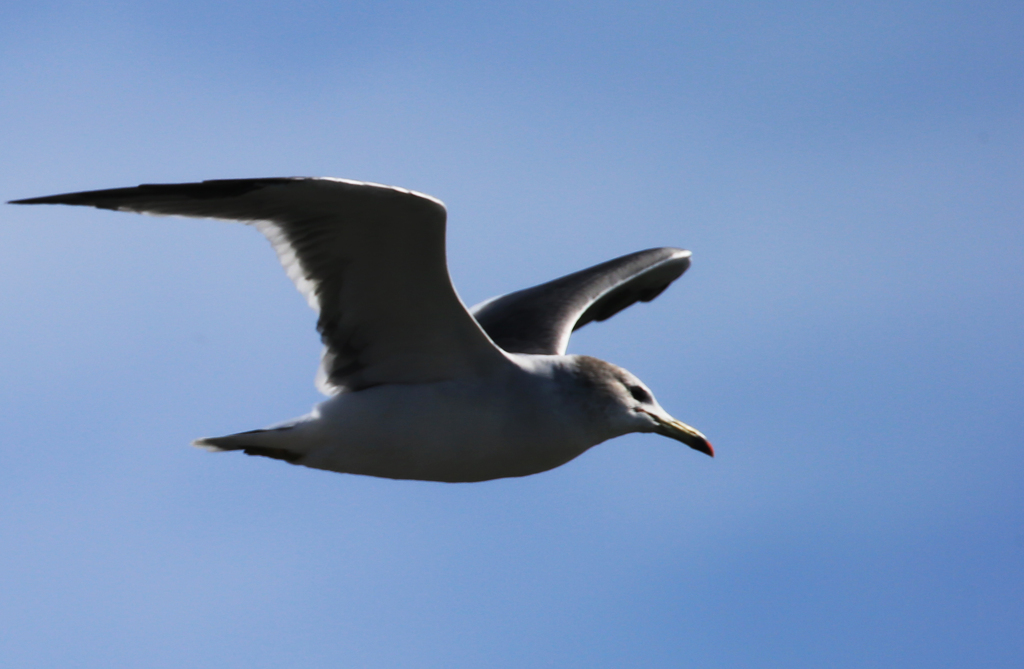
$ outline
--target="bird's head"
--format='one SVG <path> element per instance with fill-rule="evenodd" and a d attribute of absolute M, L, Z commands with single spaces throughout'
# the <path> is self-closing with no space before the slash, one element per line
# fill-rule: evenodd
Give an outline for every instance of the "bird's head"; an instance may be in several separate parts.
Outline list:
<path fill-rule="evenodd" d="M 585 388 L 589 410 L 601 414 L 603 420 L 609 422 L 622 434 L 633 432 L 652 432 L 678 440 L 692 448 L 713 457 L 714 453 L 713 447 L 703 434 L 694 428 L 670 416 L 659 404 L 647 386 L 634 375 L 625 369 L 599 359 L 587 356 L 573 356 L 575 365 L 574 375 L 578 383 Z"/>

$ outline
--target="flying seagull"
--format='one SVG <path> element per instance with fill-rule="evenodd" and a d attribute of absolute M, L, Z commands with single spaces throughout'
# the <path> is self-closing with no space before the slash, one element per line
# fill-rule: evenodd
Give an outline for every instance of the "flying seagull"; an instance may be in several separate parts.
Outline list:
<path fill-rule="evenodd" d="M 319 316 L 318 327 L 324 347 L 316 386 L 330 397 L 306 415 L 272 427 L 192 442 L 213 451 L 241 451 L 319 469 L 397 479 L 467 482 L 531 475 L 560 466 L 603 441 L 632 432 L 658 432 L 713 457 L 713 447 L 699 431 L 669 416 L 643 382 L 626 370 L 590 356 L 564 354 L 572 331 L 592 321 L 604 320 L 638 301 L 651 301 L 690 266 L 690 251 L 661 247 L 630 254 L 534 287 L 496 297 L 467 310 L 451 285 L 445 255 L 446 208 L 434 197 L 399 188 L 340 179 L 299 177 L 207 181 L 82 192 L 19 200 L 11 204 L 68 204 L 147 214 L 221 219 L 252 224 L 269 239 L 285 270 Z"/>

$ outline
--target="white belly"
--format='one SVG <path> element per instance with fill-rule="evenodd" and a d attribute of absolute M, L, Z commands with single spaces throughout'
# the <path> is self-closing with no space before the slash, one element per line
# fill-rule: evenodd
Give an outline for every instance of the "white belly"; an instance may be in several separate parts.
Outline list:
<path fill-rule="evenodd" d="M 605 438 L 586 429 L 584 415 L 565 406 L 542 384 L 526 381 L 531 387 L 517 387 L 523 380 L 515 377 L 504 383 L 441 382 L 429 384 L 389 385 L 338 395 L 319 405 L 308 421 L 298 426 L 291 438 L 302 443 L 304 455 L 296 464 L 340 472 L 392 478 L 466 482 L 527 475 L 554 468 L 570 460 Z"/>

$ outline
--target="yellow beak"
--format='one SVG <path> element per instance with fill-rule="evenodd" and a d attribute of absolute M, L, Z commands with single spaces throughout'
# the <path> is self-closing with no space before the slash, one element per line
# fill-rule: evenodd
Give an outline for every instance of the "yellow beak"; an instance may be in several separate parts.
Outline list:
<path fill-rule="evenodd" d="M 694 428 L 669 416 L 662 416 L 650 411 L 639 409 L 654 419 L 658 426 L 655 431 L 659 434 L 678 440 L 698 451 L 714 457 L 714 450 L 711 444 L 703 434 Z"/>

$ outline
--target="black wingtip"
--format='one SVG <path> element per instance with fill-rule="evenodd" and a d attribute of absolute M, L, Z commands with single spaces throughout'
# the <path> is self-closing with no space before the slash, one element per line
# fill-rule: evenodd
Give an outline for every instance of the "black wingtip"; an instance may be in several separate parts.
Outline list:
<path fill-rule="evenodd" d="M 63 194 L 9 201 L 8 204 L 24 205 L 43 204 L 91 205 L 92 206 L 99 206 L 85 197 L 86 193 L 70 193 L 68 194 Z"/>
<path fill-rule="evenodd" d="M 17 200 L 8 201 L 7 204 L 15 204 L 19 205 L 32 204 L 46 204 L 55 203 L 57 202 L 52 202 L 53 196 L 46 196 L 48 197 L 32 198 Z"/>
<path fill-rule="evenodd" d="M 58 204 L 88 206 L 115 210 L 129 202 L 139 198 L 170 197 L 175 198 L 212 199 L 241 196 L 253 191 L 269 186 L 286 184 L 310 179 L 310 177 L 272 177 L 268 178 L 208 180 L 202 182 L 167 184 L 144 184 L 134 187 L 75 192 L 41 197 L 9 201 L 8 204 Z"/>

